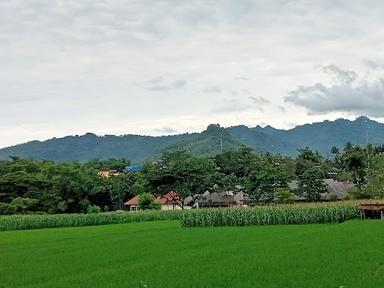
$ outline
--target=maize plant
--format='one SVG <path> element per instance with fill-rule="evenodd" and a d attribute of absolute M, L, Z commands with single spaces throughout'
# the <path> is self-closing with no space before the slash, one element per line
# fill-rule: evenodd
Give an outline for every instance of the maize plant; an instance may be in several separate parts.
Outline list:
<path fill-rule="evenodd" d="M 267 225 L 288 224 L 330 223 L 339 223 L 353 219 L 359 219 L 361 215 L 357 205 L 323 204 L 309 204 L 307 205 L 276 206 L 249 208 L 215 209 L 203 209 L 194 211 L 190 213 L 185 213 L 181 215 L 181 224 L 185 227 L 223 226 Z"/>

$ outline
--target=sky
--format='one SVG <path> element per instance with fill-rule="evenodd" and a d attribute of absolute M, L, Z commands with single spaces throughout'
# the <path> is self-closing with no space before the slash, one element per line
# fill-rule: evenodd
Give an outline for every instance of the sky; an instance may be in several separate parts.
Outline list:
<path fill-rule="evenodd" d="M 252 126 L 268 124 L 278 128 L 288 129 L 300 124 L 342 118 L 352 119 L 362 114 L 380 121 L 384 119 L 384 22 L 384 1 L 380 0 L 187 0 L 0 0 L 0 147 L 36 140 L 93 132 L 99 135 L 118 134 L 164 135 L 205 130 L 209 123 L 218 123 L 224 126 L 242 125 Z"/>

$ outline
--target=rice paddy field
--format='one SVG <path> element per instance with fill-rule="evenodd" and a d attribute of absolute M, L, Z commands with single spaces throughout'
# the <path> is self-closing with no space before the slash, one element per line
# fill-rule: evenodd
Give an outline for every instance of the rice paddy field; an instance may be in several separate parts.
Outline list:
<path fill-rule="evenodd" d="M 25 287 L 146 287 L 150 288 L 173 287 L 333 287 L 341 288 L 384 287 L 384 221 L 374 220 L 365 221 L 354 220 L 336 224 L 281 225 L 233 227 L 205 227 L 183 228 L 179 221 L 159 221 L 83 227 L 74 227 L 0 232 L 0 288 Z"/>

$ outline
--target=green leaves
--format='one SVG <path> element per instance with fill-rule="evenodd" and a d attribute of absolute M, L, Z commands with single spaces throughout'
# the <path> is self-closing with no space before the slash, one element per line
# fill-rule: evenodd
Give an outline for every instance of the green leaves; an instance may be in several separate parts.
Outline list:
<path fill-rule="evenodd" d="M 306 170 L 303 174 L 299 176 L 298 187 L 299 193 L 305 197 L 309 201 L 321 201 L 321 194 L 327 192 L 326 184 L 324 183 L 324 179 L 323 172 L 319 168 L 313 167 L 313 168 Z"/>
<path fill-rule="evenodd" d="M 183 207 L 183 199 L 193 194 L 202 193 L 206 187 L 206 177 L 213 172 L 213 164 L 211 160 L 194 156 L 191 154 L 184 151 L 178 151 L 171 153 L 166 153 L 159 161 L 145 165 L 143 173 L 145 178 L 148 189 L 154 193 L 165 194 L 172 191 L 176 192 L 179 194 L 181 201 L 180 205 Z"/>

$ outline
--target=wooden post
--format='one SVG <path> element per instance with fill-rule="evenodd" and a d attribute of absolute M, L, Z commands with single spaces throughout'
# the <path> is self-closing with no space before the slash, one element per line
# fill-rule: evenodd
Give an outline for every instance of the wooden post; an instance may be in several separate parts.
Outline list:
<path fill-rule="evenodd" d="M 384 220 L 384 210 L 382 210 L 381 213 L 381 220 Z"/>

